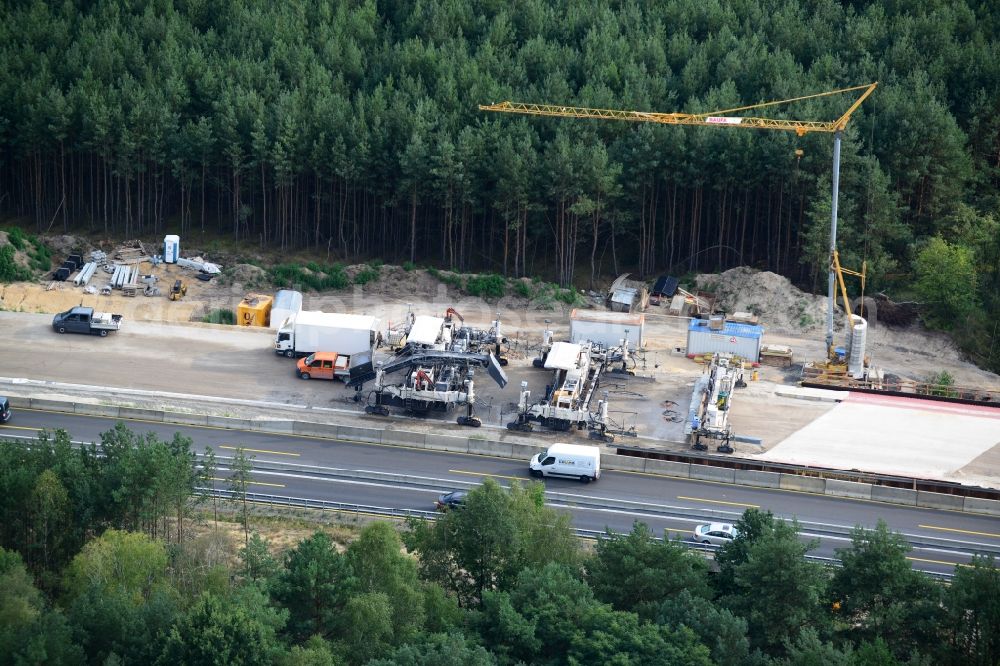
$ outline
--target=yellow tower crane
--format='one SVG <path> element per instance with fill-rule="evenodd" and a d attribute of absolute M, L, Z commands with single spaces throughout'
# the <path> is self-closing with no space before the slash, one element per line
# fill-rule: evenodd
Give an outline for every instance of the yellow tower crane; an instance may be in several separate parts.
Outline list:
<path fill-rule="evenodd" d="M 836 296 L 835 287 L 838 280 L 842 281 L 841 271 L 862 275 L 840 268 L 836 245 L 839 188 L 840 148 L 842 133 L 852 115 L 866 98 L 872 94 L 878 84 L 874 83 L 850 87 L 783 100 L 773 101 L 698 114 L 631 111 L 513 102 L 509 101 L 479 106 L 480 110 L 498 112 L 558 117 L 607 119 L 637 122 L 647 122 L 671 125 L 687 125 L 721 127 L 737 127 L 791 131 L 800 136 L 810 132 L 834 133 L 832 191 L 832 212 L 831 221 L 826 345 L 829 355 L 833 353 L 833 313 Z M 832 121 L 811 121 L 775 119 L 750 116 L 728 115 L 761 108 L 862 90 L 858 97 L 840 117 Z M 845 307 L 850 323 L 851 315 L 845 292 Z"/>

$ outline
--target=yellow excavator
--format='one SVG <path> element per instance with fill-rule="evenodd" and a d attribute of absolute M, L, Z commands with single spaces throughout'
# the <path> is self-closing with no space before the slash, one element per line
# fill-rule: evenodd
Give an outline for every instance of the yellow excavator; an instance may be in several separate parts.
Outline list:
<path fill-rule="evenodd" d="M 172 301 L 178 301 L 186 294 L 187 286 L 182 280 L 175 280 L 174 284 L 169 293 L 169 299 Z"/>

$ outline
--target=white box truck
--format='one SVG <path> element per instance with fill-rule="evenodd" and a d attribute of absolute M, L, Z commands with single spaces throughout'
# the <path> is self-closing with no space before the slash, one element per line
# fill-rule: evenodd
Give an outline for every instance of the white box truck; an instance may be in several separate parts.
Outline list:
<path fill-rule="evenodd" d="M 379 333 L 379 319 L 371 316 L 321 312 L 317 311 L 302 311 L 288 317 L 278 330 L 275 341 L 275 353 L 291 358 L 303 357 L 316 352 L 335 352 L 342 356 L 350 356 L 364 352 L 370 355 L 375 347 Z"/>
<path fill-rule="evenodd" d="M 529 468 L 532 476 L 539 477 L 555 477 L 574 478 L 584 482 L 597 481 L 600 477 L 600 448 L 596 446 L 557 443 L 550 446 L 547 451 L 542 452 L 532 457 L 529 463 Z"/>

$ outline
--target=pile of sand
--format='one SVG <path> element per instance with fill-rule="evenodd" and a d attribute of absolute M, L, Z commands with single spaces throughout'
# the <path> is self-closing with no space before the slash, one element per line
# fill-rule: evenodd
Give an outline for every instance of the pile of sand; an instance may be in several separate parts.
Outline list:
<path fill-rule="evenodd" d="M 266 281 L 267 275 L 267 271 L 260 267 L 250 264 L 236 264 L 233 268 L 225 272 L 225 276 L 234 284 L 255 286 L 261 284 Z"/>
<path fill-rule="evenodd" d="M 770 331 L 787 334 L 810 333 L 822 330 L 825 325 L 827 301 L 826 297 L 801 291 L 785 277 L 771 272 L 763 272 L 745 267 L 737 267 L 720 274 L 702 274 L 694 278 L 698 289 L 717 294 L 717 307 L 730 313 L 739 311 L 752 312 L 758 315 L 762 324 Z M 841 317 L 835 317 L 835 325 L 839 328 L 842 324 Z"/>

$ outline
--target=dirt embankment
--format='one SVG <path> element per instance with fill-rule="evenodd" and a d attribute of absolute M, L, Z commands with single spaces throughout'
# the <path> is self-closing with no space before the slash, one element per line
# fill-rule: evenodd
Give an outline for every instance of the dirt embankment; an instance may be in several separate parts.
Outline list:
<path fill-rule="evenodd" d="M 507 294 L 496 300 L 470 296 L 458 287 L 462 278 L 452 273 L 385 265 L 358 264 L 345 267 L 343 272 L 352 282 L 365 273 L 365 283 L 325 292 L 303 291 L 303 308 L 372 314 L 381 318 L 384 325 L 401 321 L 409 310 L 425 314 L 440 314 L 454 306 L 471 325 L 486 326 L 499 314 L 507 334 L 517 336 L 520 345 L 536 344 L 544 328 L 554 328 L 558 334 L 566 333 L 571 306 L 549 285 L 526 279 L 506 282 Z M 199 256 L 223 266 L 222 274 L 206 283 L 196 279 L 196 272 L 173 264 L 140 263 L 140 272 L 157 276 L 160 295 L 126 297 L 116 290 L 110 295 L 89 294 L 71 282 L 52 282 L 47 273 L 34 281 L 0 285 L 0 308 L 13 311 L 54 313 L 82 303 L 101 310 L 122 313 L 130 320 L 178 322 L 197 321 L 216 308 L 235 309 L 247 293 L 274 293 L 267 270 L 225 253 L 202 252 L 188 245 L 182 256 Z M 716 292 L 719 306 L 729 312 L 750 311 L 758 315 L 765 330 L 765 343 L 787 344 L 795 349 L 797 362 L 822 357 L 827 298 L 799 290 L 781 275 L 740 267 L 718 274 L 697 275 L 693 288 Z M 946 369 L 959 385 L 992 387 L 1000 386 L 1000 377 L 968 363 L 948 336 L 927 331 L 918 323 L 901 329 L 870 322 L 867 350 L 874 363 L 897 375 L 921 380 Z M 651 349 L 667 350 L 683 343 L 684 322 L 665 317 L 666 307 L 650 307 L 645 336 Z M 116 245 L 108 241 L 91 242 L 81 237 L 61 235 L 44 238 L 57 266 L 71 253 L 86 255 L 98 248 L 113 256 Z M 184 280 L 189 291 L 180 301 L 170 301 L 166 295 L 176 279 Z M 599 294 L 575 298 L 587 307 L 603 308 Z M 837 310 L 834 336 L 843 337 L 843 313 Z M 91 283 L 98 288 L 107 282 L 108 274 L 99 271 Z M 23 252 L 14 256 L 25 266 L 29 261 Z M 6 233 L 0 231 L 0 246 L 8 242 Z"/>

